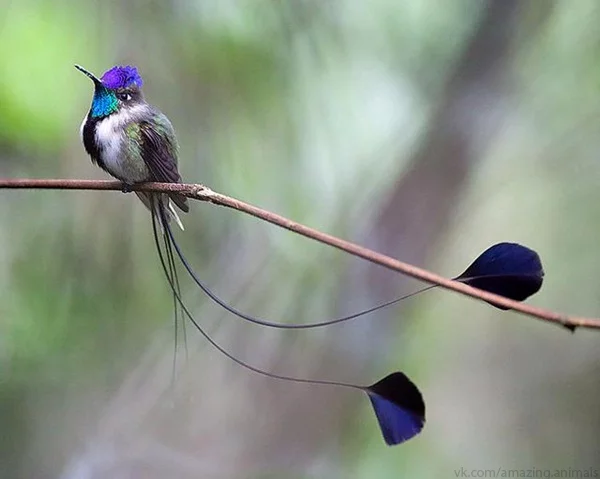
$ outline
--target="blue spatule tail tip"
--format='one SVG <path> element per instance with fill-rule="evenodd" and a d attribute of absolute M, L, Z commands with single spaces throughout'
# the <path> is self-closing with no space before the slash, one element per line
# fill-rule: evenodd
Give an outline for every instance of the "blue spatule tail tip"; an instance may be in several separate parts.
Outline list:
<path fill-rule="evenodd" d="M 365 389 L 368 395 L 377 418 L 385 442 L 389 445 L 401 444 L 415 436 L 422 430 L 425 422 L 425 405 L 421 394 L 417 387 L 401 372 L 394 372 L 371 386 Z"/>
<path fill-rule="evenodd" d="M 486 250 L 460 275 L 455 279 L 474 287 L 518 301 L 522 301 L 539 291 L 542 285 L 544 273 L 539 255 L 534 250 L 518 244 L 504 242 L 493 245 Z M 500 309 L 508 309 L 500 306 L 493 305 Z"/>

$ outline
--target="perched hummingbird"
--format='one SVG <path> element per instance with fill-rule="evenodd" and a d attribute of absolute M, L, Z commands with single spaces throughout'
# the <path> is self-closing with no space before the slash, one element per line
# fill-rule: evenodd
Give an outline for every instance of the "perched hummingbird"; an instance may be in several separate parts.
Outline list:
<path fill-rule="evenodd" d="M 85 149 L 94 163 L 114 177 L 122 181 L 127 185 L 148 181 L 181 183 L 181 177 L 178 171 L 178 144 L 172 124 L 164 114 L 146 102 L 141 89 L 144 82 L 134 66 L 115 66 L 104 73 L 100 79 L 80 66 L 74 65 L 77 69 L 86 75 L 93 81 L 95 90 L 90 109 L 81 126 L 80 132 Z M 153 199 L 157 199 L 159 207 L 164 204 L 167 217 L 175 220 L 183 230 L 182 224 L 174 208 L 173 203 L 185 212 L 190 211 L 186 197 L 177 193 L 163 194 L 136 192 L 137 195 L 153 214 Z"/>
<path fill-rule="evenodd" d="M 86 150 L 94 163 L 127 185 L 148 181 L 180 183 L 181 178 L 177 168 L 178 145 L 172 125 L 165 115 L 144 101 L 141 89 L 143 81 L 134 66 L 115 66 L 98 78 L 80 66 L 75 66 L 94 82 L 95 90 L 90 110 L 81 127 L 81 137 Z M 184 314 L 211 345 L 238 365 L 258 374 L 279 380 L 348 388 L 366 393 L 370 400 L 385 440 L 388 445 L 399 444 L 420 433 L 425 421 L 425 404 L 417 387 L 401 372 L 392 373 L 370 386 L 322 380 L 314 380 L 274 374 L 251 365 L 231 354 L 212 339 L 190 312 L 182 300 L 175 259 L 175 254 L 195 282 L 210 298 L 233 314 L 256 324 L 287 329 L 319 327 L 348 320 L 395 303 L 398 299 L 351 316 L 310 325 L 284 325 L 258 319 L 240 312 L 219 298 L 202 282 L 185 257 L 174 237 L 168 220 L 173 219 L 182 227 L 173 203 L 186 213 L 189 209 L 186 197 L 176 193 L 157 193 L 135 192 L 153 214 L 153 233 L 160 261 L 174 298 L 174 314 L 176 326 L 179 313 Z M 162 247 L 156 224 L 156 218 L 162 227 Z"/>

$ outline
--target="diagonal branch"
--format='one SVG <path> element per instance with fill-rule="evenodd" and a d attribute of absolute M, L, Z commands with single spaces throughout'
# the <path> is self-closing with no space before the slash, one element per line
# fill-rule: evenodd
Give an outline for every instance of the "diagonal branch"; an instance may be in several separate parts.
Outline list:
<path fill-rule="evenodd" d="M 499 306 L 513 310 L 519 313 L 574 330 L 578 327 L 593 329 L 600 329 L 600 318 L 590 318 L 563 314 L 521 303 L 441 276 L 429 271 L 398 260 L 295 222 L 279 215 L 214 191 L 200 184 L 152 183 L 142 183 L 124 187 L 123 183 L 115 181 L 60 179 L 16 179 L 0 178 L 0 189 L 44 189 L 137 191 L 160 192 L 177 192 L 189 198 L 207 202 L 237 210 L 309 238 L 371 262 L 430 284 Z"/>

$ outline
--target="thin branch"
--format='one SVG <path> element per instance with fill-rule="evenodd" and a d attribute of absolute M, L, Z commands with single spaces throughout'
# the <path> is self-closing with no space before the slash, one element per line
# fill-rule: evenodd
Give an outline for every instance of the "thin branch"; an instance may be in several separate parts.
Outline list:
<path fill-rule="evenodd" d="M 121 182 L 117 181 L 55 179 L 14 179 L 0 178 L 0 189 L 52 189 L 137 191 L 160 192 L 177 192 L 189 198 L 207 202 L 237 210 L 327 245 L 332 246 L 345 252 L 430 284 L 499 306 L 514 310 L 519 313 L 574 330 L 579 327 L 594 329 L 600 329 L 600 318 L 590 318 L 563 314 L 525 304 L 443 277 L 424 269 L 409 264 L 303 225 L 276 214 L 214 191 L 200 184 L 148 183 L 137 184 L 125 188 Z"/>

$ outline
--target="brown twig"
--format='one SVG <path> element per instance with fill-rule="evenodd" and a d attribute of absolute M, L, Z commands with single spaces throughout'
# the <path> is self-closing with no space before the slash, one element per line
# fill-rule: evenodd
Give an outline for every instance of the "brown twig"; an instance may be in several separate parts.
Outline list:
<path fill-rule="evenodd" d="M 563 314 L 525 304 L 443 277 L 424 269 L 411 265 L 344 240 L 308 227 L 281 216 L 236 199 L 213 191 L 201 184 L 144 183 L 134 185 L 127 189 L 132 191 L 177 192 L 189 198 L 224 206 L 253 216 L 311 239 L 334 247 L 353 255 L 422 281 L 477 299 L 510 309 L 522 314 L 555 324 L 574 330 L 578 327 L 593 329 L 600 329 L 600 318 L 589 318 Z M 59 189 L 82 190 L 123 190 L 123 183 L 116 181 L 54 179 L 0 179 L 0 189 Z"/>

